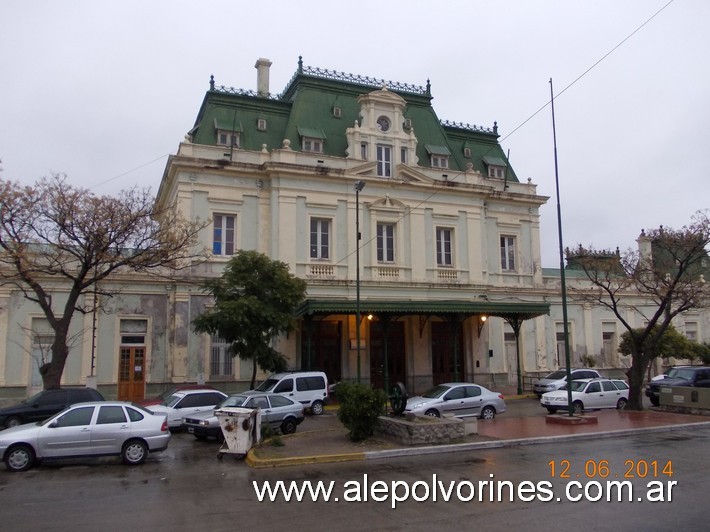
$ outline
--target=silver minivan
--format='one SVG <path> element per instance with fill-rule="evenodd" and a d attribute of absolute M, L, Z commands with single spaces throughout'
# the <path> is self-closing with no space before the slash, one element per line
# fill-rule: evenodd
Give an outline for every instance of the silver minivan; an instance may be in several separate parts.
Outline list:
<path fill-rule="evenodd" d="M 563 388 L 566 384 L 566 378 L 567 372 L 566 368 L 561 368 L 543 377 L 533 384 L 533 390 L 540 398 L 545 392 L 555 391 Z M 598 371 L 587 368 L 574 368 L 570 370 L 572 380 L 583 379 L 602 378 Z"/>
<path fill-rule="evenodd" d="M 256 391 L 280 394 L 302 404 L 305 408 L 309 409 L 313 415 L 323 414 L 324 406 L 328 401 L 328 379 L 324 372 L 318 371 L 293 371 L 273 374 L 255 388 Z"/>

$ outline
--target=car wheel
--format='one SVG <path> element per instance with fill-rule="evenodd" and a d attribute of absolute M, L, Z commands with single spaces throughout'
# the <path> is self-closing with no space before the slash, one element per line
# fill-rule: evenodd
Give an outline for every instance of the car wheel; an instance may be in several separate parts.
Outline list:
<path fill-rule="evenodd" d="M 625 409 L 627 405 L 628 402 L 627 399 L 622 397 L 618 400 L 616 408 L 619 409 Z"/>
<path fill-rule="evenodd" d="M 13 472 L 18 472 L 25 471 L 31 468 L 35 460 L 35 454 L 32 448 L 27 445 L 21 444 L 10 448 L 6 455 L 5 459 L 7 470 Z"/>
<path fill-rule="evenodd" d="M 427 416 L 434 417 L 440 417 L 440 413 L 435 409 L 430 409 L 425 412 L 426 417 Z"/>
<path fill-rule="evenodd" d="M 129 440 L 124 446 L 122 452 L 122 458 L 125 465 L 137 465 L 144 462 L 148 454 L 148 450 L 147 446 L 143 441 L 137 440 Z"/>
<path fill-rule="evenodd" d="M 655 397 L 651 396 L 653 397 L 650 397 L 650 401 L 653 406 L 656 407 L 660 406 L 660 402 L 659 398 Z"/>
<path fill-rule="evenodd" d="M 322 414 L 324 410 L 324 406 L 322 401 L 314 401 L 311 406 L 311 413 L 314 415 L 320 415 Z"/>
<path fill-rule="evenodd" d="M 284 435 L 289 434 L 296 432 L 297 426 L 297 422 L 293 419 L 287 419 L 282 422 L 281 427 L 281 431 Z"/>
<path fill-rule="evenodd" d="M 579 401 L 575 401 L 573 404 L 573 410 L 574 414 L 582 414 L 582 413 L 584 409 L 583 403 Z"/>
<path fill-rule="evenodd" d="M 5 423 L 5 427 L 8 428 L 14 427 L 22 424 L 22 420 L 20 417 L 16 416 L 11 416 L 6 419 Z"/>
<path fill-rule="evenodd" d="M 557 413 L 557 409 L 552 407 L 547 407 L 547 410 L 549 414 L 555 414 Z"/>
<path fill-rule="evenodd" d="M 496 413 L 495 409 L 491 406 L 485 406 L 481 412 L 481 419 L 487 420 L 491 420 L 495 418 Z"/>

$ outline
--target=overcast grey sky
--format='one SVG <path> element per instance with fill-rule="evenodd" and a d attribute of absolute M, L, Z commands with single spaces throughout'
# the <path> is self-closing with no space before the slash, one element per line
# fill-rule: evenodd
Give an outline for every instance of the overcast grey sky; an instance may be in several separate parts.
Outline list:
<path fill-rule="evenodd" d="M 550 200 L 542 209 L 542 266 L 559 267 L 552 127 L 549 105 L 534 116 L 550 99 L 550 77 L 554 86 L 564 244 L 570 247 L 580 243 L 601 248 L 633 248 L 641 228 L 685 226 L 695 211 L 709 207 L 710 58 L 710 3 L 705 0 L 500 0 L 420 1 L 416 0 L 271 2 L 144 0 L 92 1 L 4 0 L 0 5 L 0 148 L 4 178 L 30 184 L 52 172 L 65 172 L 73 184 L 88 187 L 98 194 L 112 194 L 138 184 L 157 191 L 167 159 L 193 124 L 212 73 L 217 84 L 255 90 L 257 57 L 271 59 L 271 93 L 281 92 L 297 67 L 299 54 L 306 65 L 419 85 L 431 80 L 434 110 L 443 119 L 489 127 L 497 120 L 502 143 L 521 181 L 529 177 Z"/>

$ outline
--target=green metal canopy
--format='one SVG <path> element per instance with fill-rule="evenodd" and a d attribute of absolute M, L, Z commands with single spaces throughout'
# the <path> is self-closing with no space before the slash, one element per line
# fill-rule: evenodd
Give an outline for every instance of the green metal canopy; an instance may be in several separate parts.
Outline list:
<path fill-rule="evenodd" d="M 302 127 L 300 125 L 297 129 L 300 137 L 305 137 L 326 139 L 326 135 L 322 129 L 314 128 Z"/>
<path fill-rule="evenodd" d="M 501 158 L 488 156 L 483 156 L 483 160 L 485 164 L 489 165 L 505 167 L 507 166 L 506 162 Z"/>
<path fill-rule="evenodd" d="M 546 303 L 474 301 L 446 300 L 369 300 L 360 300 L 360 313 L 389 313 L 401 315 L 425 315 L 430 314 L 441 315 L 452 314 L 497 316 L 503 318 L 531 319 L 543 315 L 549 314 L 550 305 Z M 348 299 L 309 299 L 300 305 L 296 311 L 296 317 L 319 315 L 346 314 L 355 314 L 357 310 L 357 301 Z"/>
<path fill-rule="evenodd" d="M 425 148 L 428 153 L 432 155 L 442 155 L 447 156 L 452 155 L 448 148 L 444 146 L 430 145 L 426 144 Z"/>

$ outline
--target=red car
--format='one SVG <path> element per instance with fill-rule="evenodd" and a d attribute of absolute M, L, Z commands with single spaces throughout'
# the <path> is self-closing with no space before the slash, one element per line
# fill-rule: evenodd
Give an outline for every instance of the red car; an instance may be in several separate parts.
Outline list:
<path fill-rule="evenodd" d="M 166 390 L 158 396 L 146 398 L 135 403 L 141 406 L 145 406 L 161 404 L 167 398 L 177 391 L 200 389 L 208 389 L 213 390 L 214 388 L 208 385 L 192 384 L 184 384 Z"/>

